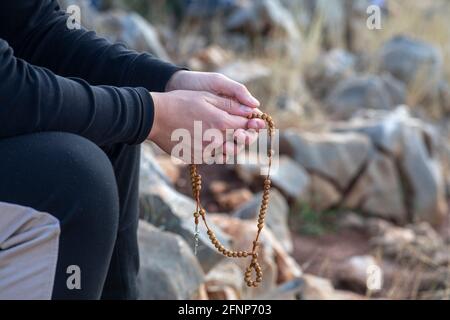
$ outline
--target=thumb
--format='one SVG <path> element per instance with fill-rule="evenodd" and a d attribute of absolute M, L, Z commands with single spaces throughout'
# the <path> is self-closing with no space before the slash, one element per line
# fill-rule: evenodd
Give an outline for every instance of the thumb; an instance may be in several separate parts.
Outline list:
<path fill-rule="evenodd" d="M 249 106 L 253 108 L 259 107 L 260 105 L 259 101 L 254 97 L 251 94 L 248 90 L 245 85 L 230 79 L 223 75 L 219 75 L 216 79 L 213 84 L 215 91 L 223 95 L 234 98 L 242 104 Z"/>

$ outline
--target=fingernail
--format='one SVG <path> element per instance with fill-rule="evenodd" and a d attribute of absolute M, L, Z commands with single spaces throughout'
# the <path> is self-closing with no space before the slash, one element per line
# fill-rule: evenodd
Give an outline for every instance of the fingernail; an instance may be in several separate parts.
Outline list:
<path fill-rule="evenodd" d="M 261 105 L 260 104 L 260 103 L 257 99 L 252 96 L 250 96 L 249 100 L 250 104 L 257 106 Z"/>
<path fill-rule="evenodd" d="M 257 119 L 258 125 L 259 128 L 261 129 L 265 128 L 266 125 L 264 121 L 259 119 Z"/>
<path fill-rule="evenodd" d="M 241 111 L 246 112 L 244 113 L 249 113 L 253 112 L 253 108 L 246 106 L 241 104 L 240 107 Z"/>

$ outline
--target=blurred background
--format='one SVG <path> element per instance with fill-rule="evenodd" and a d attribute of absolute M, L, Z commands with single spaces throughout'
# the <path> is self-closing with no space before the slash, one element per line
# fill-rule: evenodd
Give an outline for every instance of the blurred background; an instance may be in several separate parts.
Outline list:
<path fill-rule="evenodd" d="M 220 72 L 245 84 L 262 103 L 262 110 L 271 114 L 280 131 L 280 166 L 272 177 L 274 186 L 262 240 L 261 256 L 264 279 L 259 289 L 247 289 L 242 278 L 247 261 L 223 258 L 216 252 L 202 229 L 198 256 L 193 256 L 194 208 L 186 166 L 177 164 L 150 143 L 143 146 L 141 171 L 141 219 L 139 238 L 141 255 L 140 292 L 145 299 L 450 299 L 450 231 L 448 202 L 450 194 L 449 166 L 450 162 L 450 63 L 450 3 L 444 0 L 422 1 L 398 0 L 111 0 L 63 0 L 60 5 L 77 4 L 81 10 L 81 24 L 114 42 L 122 42 L 132 49 L 148 52 L 194 70 Z M 215 165 L 200 168 L 204 182 L 202 197 L 214 230 L 223 243 L 236 250 L 247 250 L 254 236 L 261 195 L 261 178 L 257 167 L 248 165 Z"/>

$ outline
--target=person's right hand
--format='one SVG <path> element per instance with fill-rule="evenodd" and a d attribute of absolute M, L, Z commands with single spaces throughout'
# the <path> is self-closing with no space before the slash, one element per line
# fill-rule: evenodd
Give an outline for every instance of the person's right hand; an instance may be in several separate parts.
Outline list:
<path fill-rule="evenodd" d="M 265 127 L 265 123 L 259 119 L 247 119 L 246 117 L 254 112 L 261 112 L 257 109 L 242 105 L 232 99 L 218 96 L 211 93 L 199 91 L 172 91 L 164 93 L 151 93 L 154 103 L 154 122 L 148 138 L 154 142 L 167 153 L 171 154 L 173 147 L 181 142 L 179 141 L 171 141 L 171 136 L 173 131 L 181 128 L 186 129 L 190 132 L 191 138 L 191 143 L 194 139 L 194 121 L 201 121 L 202 125 L 202 139 L 204 130 L 212 128 L 220 130 L 224 133 L 226 129 L 236 129 L 235 138 L 244 139 L 246 143 L 251 143 L 256 140 L 256 136 L 255 132 L 248 131 L 247 129 L 259 130 Z M 233 141 L 226 141 L 223 137 L 223 154 L 226 155 L 232 152 L 239 152 L 236 147 Z M 199 146 L 203 148 L 206 144 L 211 144 L 210 140 L 202 143 L 192 143 L 191 149 L 191 161 L 195 152 L 194 147 Z"/>

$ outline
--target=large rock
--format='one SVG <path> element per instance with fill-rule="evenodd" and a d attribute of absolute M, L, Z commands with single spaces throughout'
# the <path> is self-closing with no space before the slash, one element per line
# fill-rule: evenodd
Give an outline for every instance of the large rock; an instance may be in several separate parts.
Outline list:
<path fill-rule="evenodd" d="M 405 206 L 405 201 L 401 183 L 401 179 L 393 159 L 381 153 L 377 152 L 371 158 L 369 163 L 364 171 L 358 178 L 344 201 L 343 206 L 350 209 L 357 209 L 361 211 L 385 218 L 390 219 L 402 224 L 406 223 L 409 218 Z"/>
<path fill-rule="evenodd" d="M 345 260 L 339 268 L 338 267 L 337 273 L 334 278 L 334 282 L 336 282 L 341 288 L 344 287 L 347 289 L 363 294 L 365 294 L 367 290 L 368 273 L 370 269 L 376 267 L 382 270 L 378 263 L 374 257 L 369 255 L 364 256 L 353 256 Z M 382 283 L 380 283 L 380 290 L 382 286 Z"/>
<path fill-rule="evenodd" d="M 357 110 L 372 109 L 379 109 L 388 110 L 392 109 L 396 106 L 405 102 L 405 88 L 403 84 L 389 75 L 376 76 L 370 75 L 364 76 L 356 76 L 345 80 L 339 83 L 329 94 L 326 100 L 326 105 L 331 116 L 335 119 L 349 119 Z"/>
<path fill-rule="evenodd" d="M 337 47 L 345 47 L 346 20 L 345 5 L 345 0 L 335 0 L 331 1 L 327 0 L 281 0 L 284 5 L 291 11 L 294 18 L 301 28 L 307 32 L 317 24 L 320 28 L 320 36 L 326 49 Z"/>
<path fill-rule="evenodd" d="M 414 95 L 433 96 L 438 93 L 439 84 L 442 78 L 443 62 L 442 54 L 439 49 L 428 43 L 405 36 L 396 36 L 384 44 L 380 53 L 380 70 L 389 72 L 395 77 L 410 87 L 414 91 Z"/>
<path fill-rule="evenodd" d="M 354 131 L 364 134 L 369 137 L 375 146 L 392 157 L 397 164 L 399 169 L 398 174 L 400 175 L 407 206 L 408 215 L 412 221 L 427 221 L 437 225 L 447 213 L 447 205 L 445 197 L 445 187 L 443 171 L 436 148 L 438 135 L 433 127 L 411 116 L 407 107 L 401 106 L 391 112 L 376 111 L 355 118 L 340 127 L 336 126 L 337 131 Z"/>
<path fill-rule="evenodd" d="M 309 180 L 307 172 L 297 163 L 288 157 L 286 156 L 280 156 L 277 162 L 273 161 L 272 168 L 270 174 L 270 179 L 274 187 L 278 188 L 282 193 L 291 199 L 296 199 L 302 196 L 308 186 Z M 251 184 L 256 181 L 261 181 L 265 177 L 261 173 L 261 166 L 257 164 L 256 158 L 252 156 L 251 160 L 254 159 L 254 161 L 248 161 L 247 163 L 239 164 L 236 167 L 237 175 L 244 181 L 249 184 Z"/>
<path fill-rule="evenodd" d="M 141 220 L 139 223 L 138 234 L 140 261 L 140 270 L 138 276 L 139 299 L 189 299 L 193 298 L 197 295 L 199 287 L 204 280 L 204 275 L 200 265 L 185 241 L 180 237 L 174 234 L 168 232 L 164 232 L 146 222 Z"/>
<path fill-rule="evenodd" d="M 240 188 L 225 192 L 215 195 L 215 198 L 221 208 L 228 211 L 233 210 L 252 199 L 253 195 L 249 189 L 245 188 Z"/>
<path fill-rule="evenodd" d="M 231 260 L 227 260 L 219 264 L 206 275 L 206 283 L 205 283 L 209 298 L 215 300 L 232 300 L 241 299 L 244 286 L 244 276 L 240 267 Z"/>
<path fill-rule="evenodd" d="M 266 66 L 260 63 L 253 61 L 238 60 L 225 65 L 218 69 L 217 72 L 223 74 L 236 81 L 247 85 L 258 84 L 263 83 L 269 80 L 271 76 L 271 70 Z"/>
<path fill-rule="evenodd" d="M 367 9 L 374 4 L 381 8 L 381 27 L 382 29 L 388 18 L 385 14 L 388 10 L 387 1 L 381 0 L 382 1 L 366 0 L 346 0 L 346 40 L 348 49 L 356 53 L 363 53 L 368 51 L 368 45 L 374 38 L 374 34 L 379 30 L 374 30 L 367 27 L 367 23 L 369 15 Z"/>
<path fill-rule="evenodd" d="M 288 226 L 288 221 L 289 207 L 287 202 L 280 192 L 275 189 L 272 189 L 270 195 L 270 199 L 265 221 L 273 233 L 287 252 L 292 252 L 293 248 L 293 244 Z M 246 220 L 257 220 L 262 199 L 262 194 L 261 192 L 254 196 L 252 200 L 237 208 L 232 214 L 231 216 Z"/>
<path fill-rule="evenodd" d="M 141 158 L 140 183 L 140 214 L 143 219 L 160 228 L 173 232 L 182 236 L 188 243 L 193 245 L 194 233 L 194 221 L 193 214 L 196 208 L 194 200 L 178 192 L 170 186 L 157 162 L 153 156 L 149 147 L 144 147 Z M 204 270 L 208 270 L 221 260 L 222 256 L 218 253 L 210 242 L 203 225 L 200 225 L 200 232 L 198 253 L 198 257 Z M 216 232 L 218 237 L 223 243 L 227 244 L 229 240 L 213 223 L 209 223 L 210 227 Z"/>
<path fill-rule="evenodd" d="M 105 37 L 113 42 L 120 42 L 124 43 L 129 47 L 140 52 L 149 52 L 168 62 L 170 59 L 165 49 L 161 43 L 156 29 L 142 17 L 135 13 L 128 13 L 123 11 L 115 10 L 100 14 L 98 16 L 95 20 L 95 31 L 100 35 Z"/>
<path fill-rule="evenodd" d="M 310 274 L 304 274 L 302 277 L 303 282 L 303 286 L 302 291 L 300 296 L 302 300 L 361 300 L 365 297 L 346 291 L 336 290 L 330 280 L 323 278 Z"/>
<path fill-rule="evenodd" d="M 252 46 L 255 50 L 263 50 L 271 54 L 288 58 L 292 61 L 295 61 L 301 53 L 302 37 L 296 22 L 291 12 L 282 5 L 279 0 L 260 0 L 258 1 L 242 1 L 240 6 L 225 20 L 225 28 L 233 34 L 244 35 L 249 39 Z M 233 45 L 234 36 L 227 36 L 224 40 L 232 40 L 231 45 L 237 49 L 240 47 Z M 243 49 L 248 51 L 248 47 Z M 260 41 L 262 39 L 267 41 Z"/>
<path fill-rule="evenodd" d="M 301 198 L 301 201 L 307 203 L 309 207 L 315 211 L 322 212 L 330 209 L 340 203 L 342 199 L 342 195 L 332 182 L 331 183 L 327 180 L 316 174 L 310 174 L 310 181 L 308 187 L 307 192 L 305 192 Z"/>
<path fill-rule="evenodd" d="M 186 0 L 182 0 L 178 2 L 182 5 L 183 14 L 187 17 L 191 19 L 210 19 L 215 16 L 231 10 L 237 6 L 239 1 L 237 0 L 218 0 L 198 1 Z"/>
<path fill-rule="evenodd" d="M 280 136 L 280 151 L 291 155 L 295 161 L 308 170 L 311 174 L 316 174 L 326 179 L 331 182 L 340 190 L 345 190 L 357 174 L 368 160 L 370 155 L 373 151 L 370 141 L 366 136 L 357 133 L 339 134 L 327 132 L 317 133 L 300 133 L 294 130 L 287 130 Z"/>
<path fill-rule="evenodd" d="M 450 261 L 450 247 L 444 241 L 440 235 L 426 222 L 422 222 L 409 225 L 405 227 L 399 227 L 382 220 L 371 219 L 368 223 L 369 230 L 372 235 L 370 242 L 373 247 L 382 249 L 383 254 L 387 257 L 394 259 L 407 259 L 414 262 L 420 262 L 425 264 L 429 267 L 446 266 Z"/>
<path fill-rule="evenodd" d="M 307 66 L 305 73 L 305 80 L 314 97 L 320 99 L 324 99 L 334 87 L 337 83 L 354 75 L 354 70 L 356 62 L 356 58 L 352 54 L 341 49 L 334 49 L 328 52 L 322 53 L 315 62 Z"/>
<path fill-rule="evenodd" d="M 259 0 L 245 3 L 232 14 L 230 16 L 225 23 L 226 29 L 234 31 L 243 31 L 246 33 L 253 35 L 266 35 L 270 33 L 277 35 L 287 36 L 289 40 L 294 40 L 299 38 L 300 34 L 293 17 L 289 11 L 277 0 Z"/>

